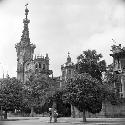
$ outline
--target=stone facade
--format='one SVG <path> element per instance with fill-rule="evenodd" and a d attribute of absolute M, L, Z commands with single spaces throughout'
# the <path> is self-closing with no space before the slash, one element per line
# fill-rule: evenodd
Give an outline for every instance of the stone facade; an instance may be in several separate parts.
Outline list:
<path fill-rule="evenodd" d="M 25 14 L 26 16 L 24 20 L 23 21 L 24 25 L 24 29 L 23 29 L 21 38 L 20 42 L 15 45 L 16 50 L 17 54 L 17 79 L 23 81 L 21 82 L 25 82 L 31 73 L 40 74 L 44 77 L 47 78 L 48 78 L 51 73 L 52 75 L 52 70 L 49 70 L 49 57 L 47 53 L 45 57 L 41 55 L 42 56 L 35 56 L 34 58 L 34 50 L 36 47 L 34 43 L 33 45 L 30 41 L 29 32 L 28 23 L 29 25 L 30 21 L 28 18 L 28 13 L 29 11 L 26 5 Z"/>
<path fill-rule="evenodd" d="M 111 49 L 112 53 L 112 54 L 109 55 L 113 57 L 113 69 L 114 75 L 119 75 L 121 79 L 121 84 L 120 82 L 118 87 L 116 83 L 114 83 L 114 88 L 116 88 L 116 89 L 119 93 L 121 98 L 125 98 L 125 47 L 121 48 L 121 44 L 118 45 L 120 46 L 113 45 L 112 47 L 112 51 Z"/>

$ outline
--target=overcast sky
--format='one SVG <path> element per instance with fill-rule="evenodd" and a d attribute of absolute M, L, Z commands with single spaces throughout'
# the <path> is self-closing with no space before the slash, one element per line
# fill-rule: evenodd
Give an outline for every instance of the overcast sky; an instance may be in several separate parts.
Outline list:
<path fill-rule="evenodd" d="M 71 58 L 72 56 L 72 61 L 75 62 L 78 55 L 82 53 L 82 51 L 89 49 L 96 49 L 98 53 L 102 53 L 103 57 L 108 64 L 112 63 L 112 57 L 109 56 L 111 48 L 113 44 L 112 37 L 116 42 L 116 44 L 122 44 L 122 46 L 125 46 L 125 0 L 0 0 L 0 76 L 1 78 L 3 71 L 6 75 L 7 71 L 11 77 L 16 75 L 16 71 L 17 61 L 16 53 L 15 44 L 19 42 L 22 34 L 23 26 L 23 20 L 25 17 L 25 5 L 28 1 L 29 4 L 28 7 L 30 11 L 28 17 L 30 20 L 29 28 L 30 34 L 30 38 L 32 43 L 36 44 L 35 54 L 44 55 L 48 52 L 50 59 L 50 69 L 52 69 L 55 77 L 61 75 L 61 68 L 60 70 L 61 65 L 65 63 L 66 61 L 68 50 L 70 53 Z"/>

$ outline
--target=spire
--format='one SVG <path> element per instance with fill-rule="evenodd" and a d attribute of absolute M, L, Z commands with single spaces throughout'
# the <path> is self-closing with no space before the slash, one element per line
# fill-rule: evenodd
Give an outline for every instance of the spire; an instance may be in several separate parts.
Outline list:
<path fill-rule="evenodd" d="M 68 51 L 67 63 L 70 63 L 71 62 L 71 58 L 69 54 L 70 54 Z"/>
<path fill-rule="evenodd" d="M 9 75 L 7 70 L 6 78 L 9 78 Z"/>
<path fill-rule="evenodd" d="M 25 12 L 26 18 L 27 21 L 27 18 L 29 10 L 27 8 L 28 3 L 24 6 L 26 6 Z"/>
<path fill-rule="evenodd" d="M 29 25 L 30 21 L 28 18 L 28 13 L 29 11 L 27 7 L 28 4 L 24 5 L 26 6 L 25 11 L 25 16 L 26 16 L 24 20 L 23 21 L 24 24 L 24 28 L 22 32 L 21 40 L 21 44 L 26 45 L 30 43 L 29 32 L 28 23 Z"/>
<path fill-rule="evenodd" d="M 49 57 L 47 52 L 45 58 L 47 60 L 49 60 Z"/>

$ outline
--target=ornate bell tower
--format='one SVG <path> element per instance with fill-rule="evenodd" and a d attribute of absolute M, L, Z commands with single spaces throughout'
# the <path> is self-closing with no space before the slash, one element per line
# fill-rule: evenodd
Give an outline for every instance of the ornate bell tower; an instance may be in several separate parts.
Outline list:
<path fill-rule="evenodd" d="M 65 82 L 61 84 L 64 84 L 67 79 L 73 79 L 74 78 L 75 70 L 74 64 L 71 59 L 70 55 L 69 54 L 71 53 L 68 52 L 67 62 L 65 64 L 61 65 L 62 77 L 61 79 L 63 79 L 61 80 Z"/>
<path fill-rule="evenodd" d="M 25 63 L 29 61 L 32 61 L 33 59 L 34 50 L 36 47 L 35 45 L 30 43 L 29 32 L 28 23 L 29 25 L 30 21 L 28 18 L 28 13 L 29 11 L 27 7 L 28 4 L 24 5 L 26 6 L 25 11 L 25 19 L 23 21 L 24 25 L 24 29 L 23 29 L 21 38 L 20 42 L 15 45 L 16 50 L 17 54 L 17 79 L 22 81 L 23 83 L 24 81 L 24 71 L 25 73 L 24 69 Z"/>

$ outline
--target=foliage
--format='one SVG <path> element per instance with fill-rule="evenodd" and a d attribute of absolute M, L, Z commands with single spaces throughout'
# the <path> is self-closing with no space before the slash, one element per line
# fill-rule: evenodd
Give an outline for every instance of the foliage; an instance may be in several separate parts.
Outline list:
<path fill-rule="evenodd" d="M 112 64 L 108 65 L 108 66 L 106 70 L 104 75 L 103 82 L 107 83 L 110 87 L 112 87 L 113 90 L 114 86 L 114 82 L 118 81 L 118 76 L 114 74 L 113 69 L 113 64 Z"/>
<path fill-rule="evenodd" d="M 40 76 L 37 76 L 33 74 L 29 77 L 29 80 L 25 83 L 24 96 L 24 107 L 32 107 L 42 105 L 40 106 L 44 105 L 46 98 L 45 99 L 46 93 L 47 91 L 49 86 L 48 81 L 44 78 Z"/>
<path fill-rule="evenodd" d="M 97 54 L 96 50 L 86 50 L 88 51 L 83 51 L 83 54 L 79 55 L 77 58 L 78 61 L 76 65 L 76 69 L 79 74 L 84 73 L 88 73 L 93 77 L 99 80 L 101 80 L 102 75 L 102 71 L 103 73 L 106 69 L 106 64 L 105 60 L 101 60 L 102 56 L 101 54 Z"/>
<path fill-rule="evenodd" d="M 50 78 L 49 81 L 49 85 L 47 93 L 46 91 L 46 96 L 49 101 L 50 97 L 53 101 L 54 99 L 54 94 L 55 96 L 57 92 L 58 94 L 59 88 L 59 84 L 60 80 L 59 82 L 56 78 Z"/>
<path fill-rule="evenodd" d="M 59 87 L 60 83 L 60 80 L 59 82 L 58 78 L 50 78 L 49 81 L 49 85 L 48 89 L 46 93 L 46 103 L 47 103 L 51 104 L 49 105 L 52 106 L 52 104 L 54 101 L 58 101 L 59 96 L 58 96 L 61 91 L 60 90 L 60 85 Z"/>
<path fill-rule="evenodd" d="M 68 103 L 63 102 L 62 95 L 63 97 L 63 90 L 61 89 L 57 89 L 59 90 L 56 90 L 54 94 L 50 97 L 48 99 L 48 103 L 45 104 L 47 105 L 48 104 L 49 107 L 47 108 L 52 107 L 53 107 L 53 102 L 56 102 L 56 108 L 58 112 L 59 115 L 64 116 L 70 116 L 71 114 L 70 110 L 71 108 L 70 104 Z"/>
<path fill-rule="evenodd" d="M 115 105 L 120 103 L 119 92 L 119 86 L 121 83 L 121 76 L 120 75 L 115 73 L 114 71 L 113 73 L 113 64 L 109 64 L 111 65 L 108 65 L 107 69 L 104 75 L 103 84 L 103 96 L 104 94 L 103 98 L 106 102 L 107 101 L 111 102 L 111 104 Z M 114 85 L 115 82 L 115 87 Z"/>
<path fill-rule="evenodd" d="M 20 109 L 22 105 L 22 101 L 23 97 L 22 94 L 23 96 L 22 90 L 23 92 L 23 86 L 21 82 L 15 78 L 4 78 L 6 79 L 2 79 L 1 82 L 1 86 L 0 97 L 2 100 L 2 105 L 4 110 L 7 111 L 11 111 L 9 110 L 14 111 L 16 109 Z"/>
<path fill-rule="evenodd" d="M 78 75 L 73 82 L 69 81 L 69 83 L 67 85 L 64 93 L 66 93 L 63 96 L 63 100 L 70 103 L 71 104 L 75 106 L 81 111 L 83 111 L 83 109 L 92 113 L 97 113 L 101 111 L 102 105 L 101 92 L 99 87 L 98 84 L 100 84 L 100 81 L 94 78 L 92 78 L 89 74 L 83 73 L 85 74 Z"/>

